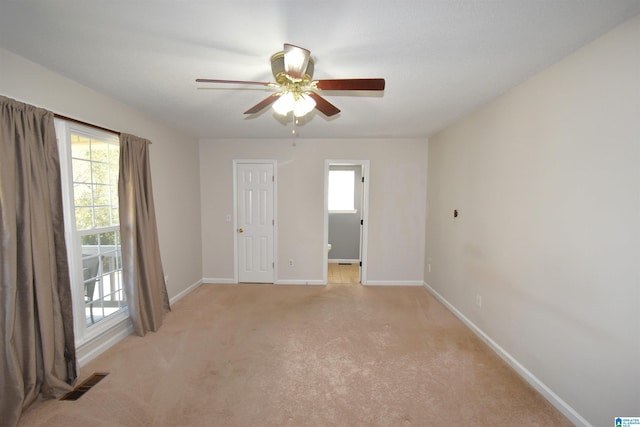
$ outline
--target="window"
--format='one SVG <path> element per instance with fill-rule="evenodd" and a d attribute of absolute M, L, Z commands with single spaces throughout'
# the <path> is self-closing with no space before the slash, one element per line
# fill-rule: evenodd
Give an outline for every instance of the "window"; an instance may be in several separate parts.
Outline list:
<path fill-rule="evenodd" d="M 126 304 L 122 284 L 122 271 L 118 203 L 119 141 L 115 135 L 64 122 L 56 122 L 56 128 L 61 155 L 61 164 L 65 210 L 65 221 L 74 300 L 74 312 L 76 319 L 76 333 L 81 340 L 88 337 L 87 332 L 109 323 L 109 319 L 123 317 Z"/>
<path fill-rule="evenodd" d="M 355 213 L 355 170 L 329 170 L 328 185 L 328 210 L 332 213 Z"/>

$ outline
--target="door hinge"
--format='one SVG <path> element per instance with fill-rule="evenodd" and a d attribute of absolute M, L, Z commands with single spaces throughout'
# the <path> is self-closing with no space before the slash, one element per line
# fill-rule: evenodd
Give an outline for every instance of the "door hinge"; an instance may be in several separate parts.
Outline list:
<path fill-rule="evenodd" d="M 362 267 L 362 261 L 360 261 L 359 264 L 360 267 Z"/>
<path fill-rule="evenodd" d="M 366 182 L 365 181 L 365 179 L 364 175 L 361 179 L 362 183 Z"/>
<path fill-rule="evenodd" d="M 363 221 L 361 218 L 360 224 L 363 225 Z"/>

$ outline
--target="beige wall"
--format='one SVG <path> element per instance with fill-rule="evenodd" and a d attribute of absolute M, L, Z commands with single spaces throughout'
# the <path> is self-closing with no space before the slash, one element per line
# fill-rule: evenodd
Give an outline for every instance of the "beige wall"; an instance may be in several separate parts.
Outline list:
<path fill-rule="evenodd" d="M 234 279 L 233 224 L 225 221 L 226 215 L 233 214 L 233 188 L 232 163 L 234 159 L 274 159 L 278 161 L 277 204 L 278 223 L 276 281 L 318 281 L 323 279 L 324 223 L 324 168 L 326 159 L 370 160 L 370 202 L 369 211 L 368 280 L 374 282 L 401 281 L 419 283 L 423 280 L 427 140 L 311 140 L 299 139 L 295 148 L 290 139 L 276 140 L 201 140 L 200 154 L 203 249 L 203 266 L 205 279 Z M 287 264 L 290 258 L 296 260 L 293 268 Z"/>
<path fill-rule="evenodd" d="M 574 422 L 611 426 L 614 416 L 640 414 L 640 269 L 640 18 L 635 18 L 436 135 L 429 143 L 427 246 L 425 265 L 426 283 L 565 402 L 567 411 L 576 410 Z M 475 305 L 477 294 L 483 296 L 481 309 Z M 452 210 L 458 209 L 461 215 L 454 220 Z"/>
<path fill-rule="evenodd" d="M 201 239 L 200 228 L 198 143 L 196 138 L 178 132 L 149 118 L 138 111 L 50 71 L 10 52 L 0 49 L 0 94 L 71 117 L 123 132 L 134 134 L 151 140 L 151 166 L 161 253 L 165 272 L 169 277 L 168 289 L 170 297 L 175 297 L 201 279 Z"/>

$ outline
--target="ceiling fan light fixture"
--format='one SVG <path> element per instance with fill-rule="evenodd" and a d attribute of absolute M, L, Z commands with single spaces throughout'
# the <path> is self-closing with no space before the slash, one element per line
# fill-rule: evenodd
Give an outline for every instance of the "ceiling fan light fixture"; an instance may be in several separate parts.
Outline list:
<path fill-rule="evenodd" d="M 290 44 L 284 44 L 284 50 L 271 55 L 271 67 L 276 83 L 267 82 L 213 79 L 195 79 L 199 83 L 220 83 L 258 85 L 279 89 L 279 92 L 273 93 L 243 113 L 246 114 L 255 114 L 270 106 L 280 115 L 287 116 L 289 112 L 293 112 L 294 117 L 302 117 L 316 109 L 327 117 L 333 116 L 340 113 L 340 109 L 326 100 L 318 91 L 383 91 L 385 87 L 385 80 L 381 78 L 328 79 L 313 80 L 314 62 L 309 50 Z"/>

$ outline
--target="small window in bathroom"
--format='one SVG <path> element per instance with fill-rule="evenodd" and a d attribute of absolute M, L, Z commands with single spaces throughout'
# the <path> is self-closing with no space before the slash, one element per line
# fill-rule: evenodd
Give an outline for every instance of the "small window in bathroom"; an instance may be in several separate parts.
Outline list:
<path fill-rule="evenodd" d="M 330 213 L 355 213 L 355 170 L 330 170 L 328 180 L 328 209 Z"/>

